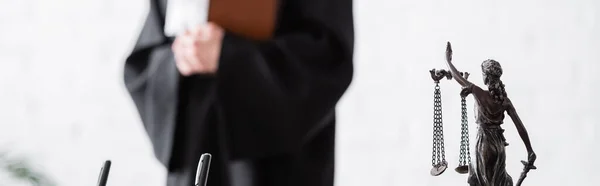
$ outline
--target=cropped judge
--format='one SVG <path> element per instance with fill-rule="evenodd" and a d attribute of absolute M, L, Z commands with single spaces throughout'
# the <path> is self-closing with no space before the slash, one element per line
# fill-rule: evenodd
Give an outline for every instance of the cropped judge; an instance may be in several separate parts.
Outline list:
<path fill-rule="evenodd" d="M 157 158 L 168 169 L 167 186 L 192 186 L 198 160 L 202 153 L 211 153 L 213 157 L 207 186 L 332 186 L 334 181 L 335 106 L 350 84 L 353 73 L 353 45 L 354 41 L 352 0 L 279 0 L 277 16 L 273 37 L 266 40 L 255 40 L 235 33 L 214 23 L 200 24 L 175 37 L 166 37 L 163 31 L 164 25 L 166 0 L 151 0 L 148 16 L 133 51 L 126 60 L 124 76 L 125 84 L 137 108 Z"/>

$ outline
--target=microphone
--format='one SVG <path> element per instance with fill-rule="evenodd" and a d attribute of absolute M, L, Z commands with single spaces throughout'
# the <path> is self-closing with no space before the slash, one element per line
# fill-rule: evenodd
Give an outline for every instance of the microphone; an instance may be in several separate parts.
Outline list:
<path fill-rule="evenodd" d="M 107 181 L 111 165 L 111 161 L 110 160 L 106 160 L 101 168 L 100 173 L 98 180 L 97 186 L 106 186 Z"/>
<path fill-rule="evenodd" d="M 202 154 L 198 163 L 195 180 L 195 186 L 206 186 L 206 182 L 207 183 L 210 166 L 211 160 L 211 154 L 209 153 L 206 153 Z"/>

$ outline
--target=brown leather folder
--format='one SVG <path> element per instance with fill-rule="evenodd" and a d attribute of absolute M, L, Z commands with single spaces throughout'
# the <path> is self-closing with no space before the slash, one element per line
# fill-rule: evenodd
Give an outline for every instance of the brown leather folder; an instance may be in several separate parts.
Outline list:
<path fill-rule="evenodd" d="M 210 0 L 208 21 L 213 22 L 219 25 L 229 31 L 247 38 L 257 40 L 266 40 L 271 38 L 274 32 L 277 14 L 278 0 Z"/>

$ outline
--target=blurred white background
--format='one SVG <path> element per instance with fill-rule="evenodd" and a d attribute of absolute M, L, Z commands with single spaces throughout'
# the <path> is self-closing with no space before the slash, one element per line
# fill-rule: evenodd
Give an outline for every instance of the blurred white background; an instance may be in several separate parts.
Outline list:
<path fill-rule="evenodd" d="M 531 171 L 525 185 L 594 185 L 600 164 L 597 158 L 600 128 L 600 105 L 596 95 L 600 95 L 600 1 L 594 0 L 412 0 L 355 0 L 356 45 L 354 82 L 339 106 L 336 186 L 445 185 L 466 185 L 466 175 L 459 175 L 453 171 L 457 163 L 460 137 L 460 108 L 459 87 L 454 81 L 441 82 L 445 128 L 446 157 L 451 167 L 440 177 L 430 177 L 432 130 L 433 83 L 428 73 L 430 68 L 444 68 L 445 41 L 453 42 L 455 64 L 459 70 L 471 72 L 471 80 L 482 86 L 480 63 L 490 57 L 501 62 L 505 71 L 503 78 L 506 88 L 530 134 L 533 146 L 538 155 L 537 170 Z M 165 182 L 165 171 L 153 157 L 150 145 L 136 112 L 122 84 L 122 70 L 123 62 L 141 28 L 148 7 L 147 0 L 118 1 L 114 0 L 0 0 L 0 151 L 8 151 L 28 159 L 40 169 L 55 179 L 59 186 L 95 185 L 101 163 L 107 158 L 113 161 L 109 182 L 110 186 L 129 186 L 133 185 L 162 186 Z M 508 143 L 507 168 L 516 181 L 522 168 L 519 160 L 526 159 L 526 151 L 511 121 L 507 119 L 505 126 Z M 475 141 L 476 128 L 472 118 L 472 99 L 468 99 L 471 141 Z M 4 176 L 0 176 L 0 185 L 19 185 Z"/>

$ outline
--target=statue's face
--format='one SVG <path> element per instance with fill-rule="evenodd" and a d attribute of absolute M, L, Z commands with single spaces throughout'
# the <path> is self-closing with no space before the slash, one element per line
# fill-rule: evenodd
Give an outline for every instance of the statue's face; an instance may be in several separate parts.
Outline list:
<path fill-rule="evenodd" d="M 486 73 L 482 73 L 483 80 L 485 85 L 488 85 L 489 80 L 487 74 Z"/>

